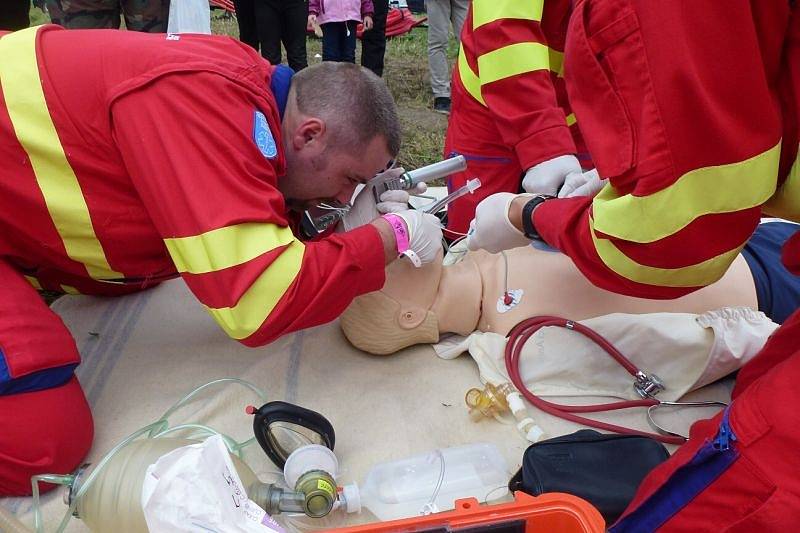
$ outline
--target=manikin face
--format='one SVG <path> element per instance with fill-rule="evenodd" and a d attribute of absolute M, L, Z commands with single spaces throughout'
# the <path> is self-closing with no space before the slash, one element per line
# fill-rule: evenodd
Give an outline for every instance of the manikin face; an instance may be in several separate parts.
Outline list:
<path fill-rule="evenodd" d="M 407 260 L 397 260 L 387 267 L 386 284 L 381 290 L 358 297 L 343 314 L 340 322 L 343 332 L 353 345 L 367 352 L 375 354 L 386 354 L 393 353 L 405 347 L 420 343 L 438 342 L 439 336 L 435 315 L 429 311 L 437 297 L 442 273 L 441 255 L 438 259 L 417 269 Z"/>
<path fill-rule="evenodd" d="M 365 183 L 386 167 L 392 158 L 385 139 L 381 136 L 373 138 L 364 146 L 359 147 L 357 152 L 346 146 L 336 144 L 330 129 L 322 119 L 307 116 L 299 112 L 294 102 L 290 101 L 282 125 L 282 130 L 286 159 L 286 173 L 279 181 L 279 187 L 290 209 L 301 211 L 325 201 L 336 200 L 342 203 L 349 203 L 358 184 Z"/>

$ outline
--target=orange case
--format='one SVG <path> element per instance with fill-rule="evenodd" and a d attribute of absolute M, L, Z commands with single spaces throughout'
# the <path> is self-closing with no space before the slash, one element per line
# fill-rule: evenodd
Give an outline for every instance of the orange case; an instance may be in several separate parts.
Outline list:
<path fill-rule="evenodd" d="M 525 520 L 525 533 L 543 532 L 566 533 L 601 533 L 605 531 L 605 522 L 598 510 L 583 499 L 565 493 L 547 493 L 536 497 L 517 491 L 514 502 L 492 505 L 480 505 L 477 499 L 472 498 L 456 500 L 456 510 L 406 519 L 327 530 L 332 533 L 394 533 L 423 532 L 427 530 L 443 530 L 456 532 L 461 529 L 468 529 L 500 524 L 511 521 Z"/>

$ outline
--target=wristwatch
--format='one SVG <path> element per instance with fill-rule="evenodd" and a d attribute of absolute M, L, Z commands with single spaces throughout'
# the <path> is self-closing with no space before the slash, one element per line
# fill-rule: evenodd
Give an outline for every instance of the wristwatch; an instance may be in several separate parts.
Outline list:
<path fill-rule="evenodd" d="M 543 240 L 535 228 L 533 221 L 533 214 L 535 209 L 541 204 L 547 200 L 556 198 L 555 196 L 546 194 L 537 194 L 530 199 L 524 206 L 522 210 L 522 219 L 523 233 L 525 237 L 534 240 L 541 241 Z"/>

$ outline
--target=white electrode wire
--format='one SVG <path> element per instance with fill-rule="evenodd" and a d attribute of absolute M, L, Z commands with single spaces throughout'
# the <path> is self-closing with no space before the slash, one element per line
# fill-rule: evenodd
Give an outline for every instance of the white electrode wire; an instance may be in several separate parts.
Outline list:
<path fill-rule="evenodd" d="M 156 421 L 134 432 L 120 442 L 100 460 L 73 496 L 72 501 L 59 526 L 55 533 L 62 533 L 67 526 L 77 506 L 78 501 L 82 498 L 108 463 L 119 451 L 142 435 L 147 434 L 148 438 L 157 438 L 179 429 L 197 429 L 209 434 L 218 434 L 222 436 L 230 452 L 241 456 L 241 450 L 255 441 L 255 437 L 239 443 L 207 426 L 196 424 L 183 424 L 170 429 L 168 417 L 185 405 L 201 392 L 207 388 L 220 383 L 234 383 L 244 386 L 254 392 L 262 402 L 266 402 L 266 394 L 252 383 L 238 378 L 222 378 L 207 383 L 195 389 L 174 404 Z M 63 485 L 68 485 L 74 481 L 74 476 L 66 475 L 43 474 L 31 477 L 34 515 L 34 528 L 37 533 L 44 533 L 38 486 L 39 481 L 43 481 Z"/>
<path fill-rule="evenodd" d="M 508 261 L 505 250 L 502 250 L 501 253 L 503 257 L 504 263 L 504 293 L 500 296 L 502 297 L 508 294 Z"/>

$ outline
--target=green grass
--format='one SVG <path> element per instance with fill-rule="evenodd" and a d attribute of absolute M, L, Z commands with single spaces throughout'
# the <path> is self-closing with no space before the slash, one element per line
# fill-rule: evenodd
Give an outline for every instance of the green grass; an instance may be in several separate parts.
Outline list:
<path fill-rule="evenodd" d="M 403 143 L 398 161 L 407 168 L 415 168 L 441 160 L 443 153 L 444 136 L 447 124 L 447 117 L 432 111 L 432 98 L 427 58 L 427 27 L 415 27 L 409 34 L 389 39 L 387 43 L 385 60 L 384 77 L 395 99 L 400 113 L 403 136 Z M 238 37 L 238 29 L 235 18 L 217 12 L 212 17 L 212 32 Z M 309 38 L 307 42 L 307 50 L 310 65 L 321 61 L 321 39 Z M 448 55 L 452 62 L 457 55 L 458 47 L 457 42 L 451 37 Z M 357 45 L 356 57 L 360 58 L 361 46 L 360 40 Z"/>
<path fill-rule="evenodd" d="M 31 26 L 39 25 L 50 22 L 50 17 L 45 13 L 43 13 L 40 9 L 32 7 L 30 11 L 30 16 Z"/>
<path fill-rule="evenodd" d="M 416 27 L 408 34 L 388 40 L 385 59 L 384 77 L 396 101 L 400 115 L 403 139 L 399 163 L 407 168 L 416 168 L 442 159 L 444 136 L 447 124 L 447 117 L 432 111 L 432 97 L 427 59 L 427 27 Z M 234 16 L 215 10 L 212 14 L 212 33 L 238 37 L 238 27 Z M 309 37 L 307 44 L 309 65 L 321 61 L 321 40 Z M 30 13 L 32 25 L 49 22 L 49 16 L 37 8 L 32 8 Z M 457 42 L 451 37 L 448 55 L 452 62 L 457 54 Z M 360 57 L 360 40 L 357 46 L 356 58 Z"/>

